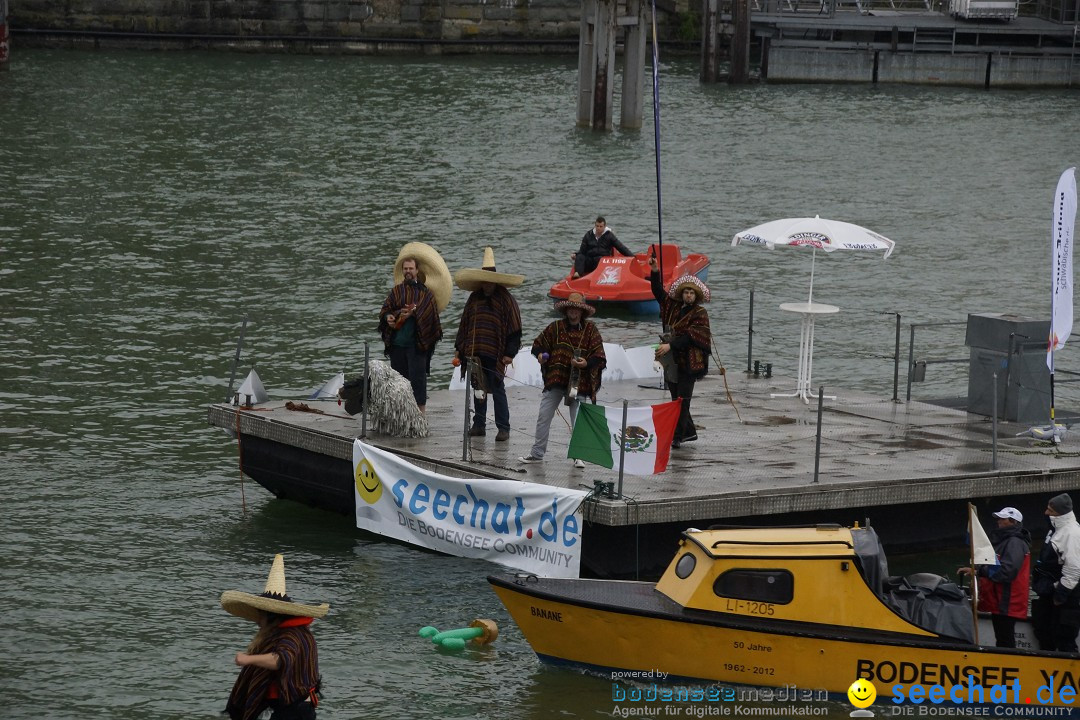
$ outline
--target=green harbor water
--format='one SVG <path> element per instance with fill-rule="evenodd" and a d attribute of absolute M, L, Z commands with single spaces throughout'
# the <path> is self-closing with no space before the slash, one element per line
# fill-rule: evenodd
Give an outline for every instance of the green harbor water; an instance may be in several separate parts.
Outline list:
<path fill-rule="evenodd" d="M 220 609 L 217 596 L 226 588 L 260 592 L 274 552 L 284 552 L 290 593 L 299 600 L 330 602 L 331 615 L 316 623 L 326 692 L 320 718 L 589 718 L 613 715 L 612 681 L 540 664 L 484 580 L 494 566 L 359 537 L 349 520 L 277 500 L 238 474 L 235 443 L 206 422 L 206 404 L 224 399 L 240 323 L 249 317 L 240 374 L 255 364 L 273 398 L 300 398 L 338 371 L 359 372 L 399 246 L 414 239 L 437 246 L 452 270 L 479 265 L 484 245 L 493 246 L 499 269 L 528 276 L 519 296 L 528 338 L 550 319 L 547 288 L 564 273 L 581 235 L 600 212 L 629 247 L 643 249 L 658 233 L 652 113 L 641 131 L 596 134 L 574 128 L 575 58 L 396 58 L 24 50 L 17 48 L 0 81 L 0 494 L 6 517 L 0 532 L 0 604 L 7 618 L 0 647 L 0 697 L 6 718 L 43 720 L 217 718 L 237 671 L 231 660 L 253 629 Z M 719 354 L 731 369 L 745 365 L 749 294 L 755 292 L 755 353 L 793 376 L 798 328 L 775 307 L 806 296 L 809 255 L 729 245 L 734 232 L 773 218 L 818 214 L 867 225 L 898 242 L 894 257 L 818 256 L 813 297 L 842 307 L 841 321 L 818 331 L 814 377 L 828 384 L 891 395 L 894 312 L 910 322 L 963 321 L 969 311 L 1048 315 L 1050 203 L 1059 173 L 1078 160 L 1080 97 L 1074 91 L 990 92 L 954 88 L 846 86 L 701 86 L 693 59 L 661 63 L 661 151 L 664 240 L 711 256 L 712 315 Z M 463 627 L 476 617 L 492 617 L 503 631 L 495 646 L 458 653 L 440 652 L 416 635 L 420 626 Z M 645 319 L 601 319 L 605 339 L 631 346 L 653 342 L 657 325 Z M 436 353 L 433 386 L 449 380 L 449 341 Z M 514 431 L 530 432 L 536 407 L 512 408 Z M 457 293 L 443 319 L 452 334 L 465 297 Z M 962 356 L 962 335 L 927 332 Z M 851 708 L 828 702 L 823 713 L 844 718 Z M 678 712 L 689 718 L 706 705 L 686 704 Z M 944 572 L 954 559 L 928 558 Z"/>

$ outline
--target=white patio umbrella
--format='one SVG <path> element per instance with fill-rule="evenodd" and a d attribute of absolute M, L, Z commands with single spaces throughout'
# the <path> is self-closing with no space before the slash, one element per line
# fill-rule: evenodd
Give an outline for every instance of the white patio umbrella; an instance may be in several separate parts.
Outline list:
<path fill-rule="evenodd" d="M 809 302 L 812 303 L 814 268 L 817 248 L 829 252 L 840 250 L 859 250 L 884 251 L 884 259 L 891 254 L 895 246 L 893 241 L 869 229 L 850 223 L 816 217 L 788 218 L 773 221 L 756 226 L 736 234 L 731 242 L 733 246 L 743 243 L 763 245 L 771 249 L 777 246 L 798 247 L 812 247 L 812 257 Z"/>

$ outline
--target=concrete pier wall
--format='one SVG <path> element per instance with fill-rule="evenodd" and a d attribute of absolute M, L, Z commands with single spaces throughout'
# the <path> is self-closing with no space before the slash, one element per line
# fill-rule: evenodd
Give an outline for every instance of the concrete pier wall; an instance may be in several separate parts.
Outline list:
<path fill-rule="evenodd" d="M 992 87 L 1080 86 L 1080 66 L 1068 57 L 1013 57 L 995 56 L 992 61 L 990 81 Z"/>
<path fill-rule="evenodd" d="M 770 48 L 768 62 L 768 81 L 800 83 L 866 82 L 983 87 L 1064 87 L 1080 85 L 1080 66 L 1066 57 L 1042 56 L 1015 56 L 983 52 L 959 53 L 942 53 L 860 49 L 841 49 L 774 46 Z"/>
<path fill-rule="evenodd" d="M 577 42 L 580 19 L 580 0 L 20 0 L 9 9 L 12 28 L 39 31 L 172 34 L 230 36 L 236 38 L 268 37 L 289 38 L 383 38 L 388 40 L 499 41 L 561 39 Z"/>
<path fill-rule="evenodd" d="M 768 82 L 820 83 L 832 83 L 841 82 L 864 83 L 873 82 L 874 54 L 872 50 L 847 50 L 783 47 L 772 46 L 769 51 L 768 64 Z"/>
<path fill-rule="evenodd" d="M 983 87 L 986 82 L 988 57 L 986 53 L 973 54 L 923 53 L 878 51 L 878 82 L 885 83 L 929 84 L 943 85 Z"/>

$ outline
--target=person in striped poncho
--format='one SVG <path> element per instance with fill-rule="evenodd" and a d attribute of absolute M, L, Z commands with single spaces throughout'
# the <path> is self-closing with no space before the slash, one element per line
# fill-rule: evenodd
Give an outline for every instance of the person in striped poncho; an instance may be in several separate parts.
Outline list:
<path fill-rule="evenodd" d="M 330 608 L 327 604 L 309 605 L 293 601 L 286 593 L 282 554 L 275 557 L 263 594 L 257 595 L 236 591 L 227 591 L 221 595 L 221 605 L 229 613 L 256 622 L 260 628 L 246 650 L 235 655 L 235 662 L 241 669 L 224 711 L 233 720 L 255 720 L 265 709 L 272 708 L 271 720 L 315 720 L 321 684 L 316 641 L 309 628 L 313 620 L 325 616 Z"/>

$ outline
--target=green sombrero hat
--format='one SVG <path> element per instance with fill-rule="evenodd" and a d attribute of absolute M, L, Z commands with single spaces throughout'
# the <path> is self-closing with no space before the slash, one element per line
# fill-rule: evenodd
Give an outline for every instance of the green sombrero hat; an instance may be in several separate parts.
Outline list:
<path fill-rule="evenodd" d="M 231 614 L 257 622 L 261 611 L 291 616 L 321 618 L 328 613 L 329 605 L 325 603 L 318 605 L 311 605 L 295 602 L 286 594 L 283 555 L 276 554 L 263 593 L 258 595 L 237 591 L 227 591 L 222 594 L 220 600 L 222 607 Z"/>

